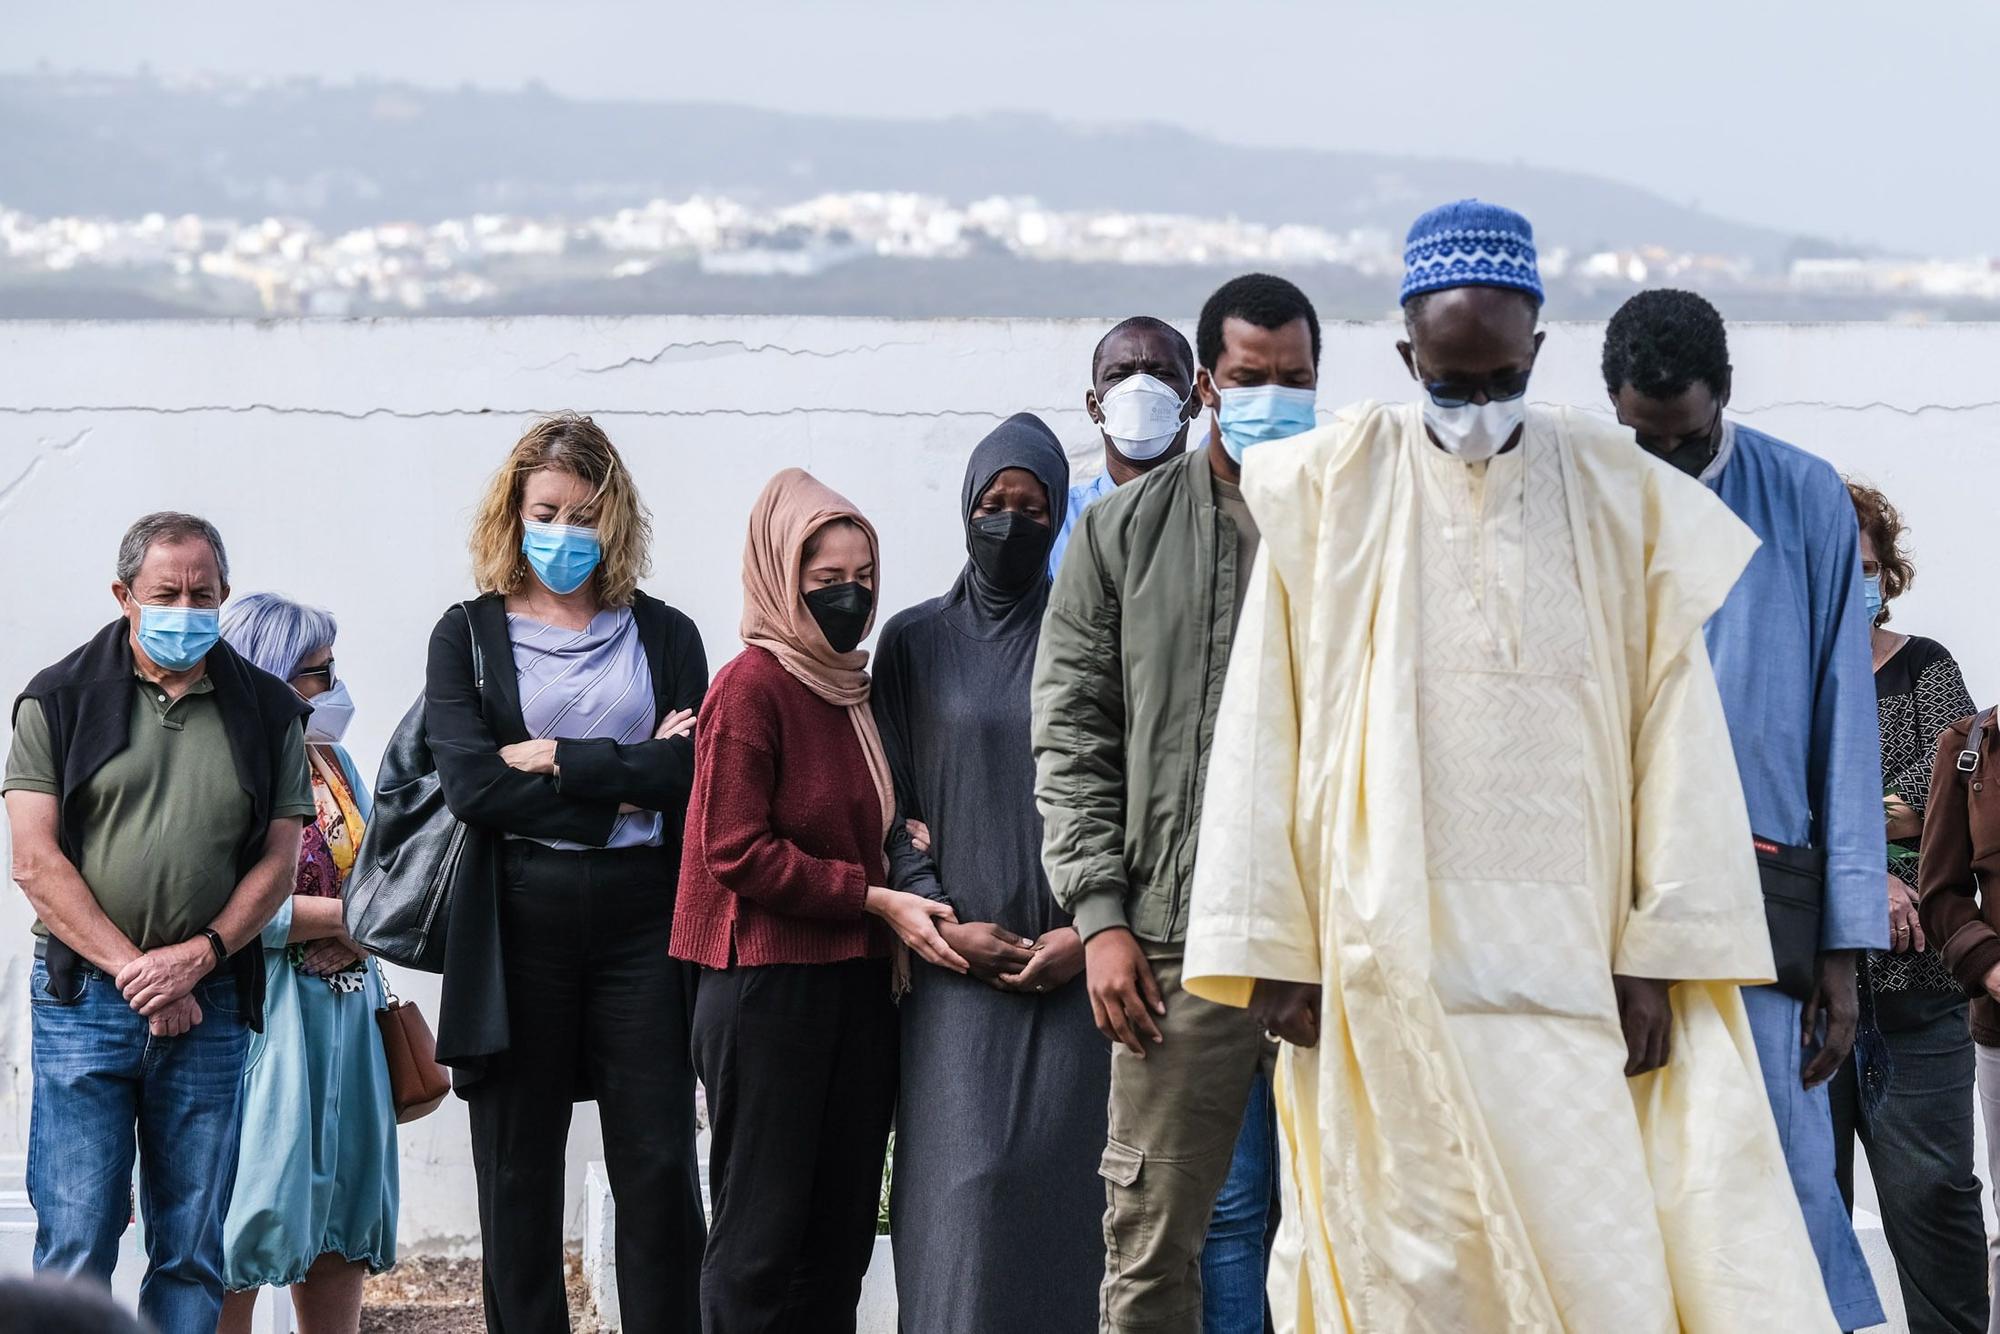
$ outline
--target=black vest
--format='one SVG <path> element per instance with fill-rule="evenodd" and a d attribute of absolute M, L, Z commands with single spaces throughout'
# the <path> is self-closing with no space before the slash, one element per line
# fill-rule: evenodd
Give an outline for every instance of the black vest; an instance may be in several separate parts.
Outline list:
<path fill-rule="evenodd" d="M 79 796 L 90 778 L 127 746 L 137 678 L 127 622 L 120 617 L 63 660 L 37 674 L 15 704 L 34 699 L 46 720 L 59 782 L 59 847 L 72 864 L 81 867 L 84 833 Z M 276 759 L 285 744 L 287 729 L 299 727 L 310 708 L 289 685 L 240 658 L 226 643 L 217 642 L 205 659 L 240 784 L 252 802 L 250 828 L 237 853 L 236 874 L 243 878 L 263 855 L 273 803 Z M 260 941 L 255 940 L 232 956 L 227 965 L 236 978 L 242 1012 L 253 1030 L 262 1031 L 265 974 Z M 53 989 L 68 995 L 79 955 L 51 934 L 45 957 Z"/>

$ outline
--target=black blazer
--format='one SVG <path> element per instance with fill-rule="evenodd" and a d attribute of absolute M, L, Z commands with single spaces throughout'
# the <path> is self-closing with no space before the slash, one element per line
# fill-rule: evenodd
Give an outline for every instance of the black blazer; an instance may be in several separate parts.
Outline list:
<path fill-rule="evenodd" d="M 425 730 L 446 802 L 459 820 L 488 832 L 602 845 L 611 835 L 620 802 L 662 812 L 662 843 L 669 865 L 677 869 L 695 760 L 691 737 L 622 744 L 606 739 L 557 741 L 559 778 L 515 771 L 498 756 L 500 747 L 527 740 L 502 596 L 491 594 L 447 610 L 431 634 L 425 686 Z M 463 1090 L 509 1045 L 498 914 L 501 867 L 497 837 L 490 837 L 459 884 L 450 909 L 437 1041 L 439 1059 L 454 1068 L 456 1086 Z M 632 608 L 653 678 L 656 722 L 674 709 L 698 710 L 709 680 L 700 632 L 686 615 L 640 591 Z M 486 667 L 483 684 L 475 678 L 472 644 L 475 635 Z M 677 884 L 669 872 L 660 889 L 670 902 Z"/>

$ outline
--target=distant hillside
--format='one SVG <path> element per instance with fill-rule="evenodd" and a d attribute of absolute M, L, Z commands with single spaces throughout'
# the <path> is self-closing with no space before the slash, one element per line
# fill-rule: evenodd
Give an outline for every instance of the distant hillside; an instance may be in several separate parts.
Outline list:
<path fill-rule="evenodd" d="M 775 279 L 702 273 L 693 263 L 664 264 L 635 278 L 520 285 L 487 302 L 442 313 L 489 315 L 784 314 L 926 319 L 961 317 L 1016 318 L 1115 317 L 1148 310 L 1191 322 L 1210 292 L 1241 269 L 1233 265 L 1153 266 L 1042 262 L 984 255 L 958 260 L 868 258 L 808 277 Z M 1767 287 L 1710 292 L 1729 320 L 1826 321 L 1882 319 L 1899 308 L 1864 294 L 1802 294 Z M 1396 311 L 1396 278 L 1325 265 L 1286 265 L 1283 274 L 1303 288 L 1323 320 L 1385 318 Z M 1550 282 L 1548 312 L 1563 320 L 1607 319 L 1636 289 L 1621 280 L 1583 281 L 1565 278 Z M 1988 303 L 1935 301 L 1924 308 L 1931 319 L 1990 320 L 1994 310 Z M 11 315 L 8 290 L 0 286 L 0 319 Z"/>
<path fill-rule="evenodd" d="M 1532 217 L 1543 244 L 1590 250 L 1660 244 L 1677 250 L 1740 256 L 1772 269 L 1810 239 L 1724 220 L 1603 177 L 1511 164 L 1240 147 L 1157 126 L 1088 127 L 1028 114 L 904 121 L 796 115 L 713 105 L 575 101 L 540 91 L 427 90 L 396 83 L 171 86 L 138 76 L 0 75 L 0 203 L 33 213 L 136 215 L 147 211 L 299 215 L 331 228 L 397 219 L 427 221 L 479 211 L 580 214 L 708 190 L 759 203 L 785 202 L 835 190 L 910 190 L 962 202 L 996 194 L 1033 196 L 1052 208 L 1171 212 L 1400 232 L 1419 210 L 1448 199 L 1472 194 L 1510 204 Z"/>

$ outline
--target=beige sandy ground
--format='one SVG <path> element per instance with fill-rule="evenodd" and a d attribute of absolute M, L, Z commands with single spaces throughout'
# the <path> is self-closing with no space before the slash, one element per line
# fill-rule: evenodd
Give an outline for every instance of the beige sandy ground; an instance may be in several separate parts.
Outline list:
<path fill-rule="evenodd" d="M 391 1272 L 368 1279 L 360 1328 L 366 1334 L 477 1334 L 485 1328 L 482 1314 L 479 1261 L 414 1258 L 399 1263 Z M 573 1247 L 568 1254 L 568 1287 L 573 1334 L 598 1334 L 600 1327 L 590 1312 L 579 1252 Z"/>

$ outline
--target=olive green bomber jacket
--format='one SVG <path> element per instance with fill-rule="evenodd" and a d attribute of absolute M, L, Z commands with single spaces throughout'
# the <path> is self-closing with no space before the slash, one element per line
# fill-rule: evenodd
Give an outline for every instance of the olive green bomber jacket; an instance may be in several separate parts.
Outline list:
<path fill-rule="evenodd" d="M 1043 860 L 1055 896 L 1086 940 L 1109 927 L 1127 926 L 1141 940 L 1171 944 L 1183 940 L 1208 756 L 1234 634 L 1238 545 L 1235 524 L 1218 508 L 1208 452 L 1198 449 L 1109 494 L 1080 516 L 1052 590 L 1035 665 L 1032 693 L 1037 802 L 1044 822 Z"/>

